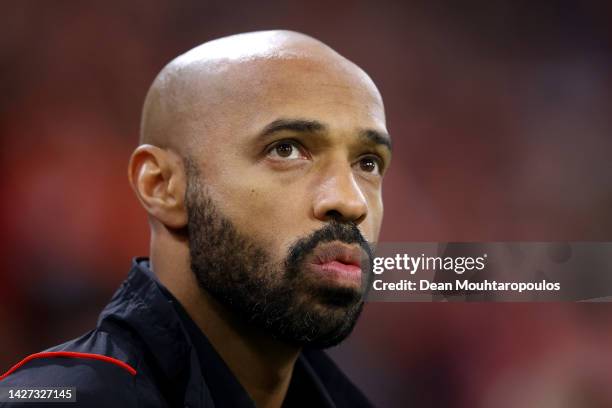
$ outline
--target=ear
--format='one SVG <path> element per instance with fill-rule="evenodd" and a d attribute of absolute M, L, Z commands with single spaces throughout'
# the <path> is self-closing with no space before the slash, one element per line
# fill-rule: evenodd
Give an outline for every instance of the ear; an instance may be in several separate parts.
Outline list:
<path fill-rule="evenodd" d="M 130 183 L 142 205 L 150 215 L 169 228 L 178 229 L 185 227 L 187 223 L 187 213 L 184 201 L 186 186 L 186 177 L 181 157 L 173 151 L 164 149 L 151 145 L 144 144 L 139 146 L 133 153 L 129 162 L 128 175 Z"/>

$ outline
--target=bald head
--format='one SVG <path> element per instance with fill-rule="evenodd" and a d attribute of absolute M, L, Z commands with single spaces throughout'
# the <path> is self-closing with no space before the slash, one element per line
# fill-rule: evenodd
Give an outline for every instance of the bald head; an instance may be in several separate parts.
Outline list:
<path fill-rule="evenodd" d="M 173 149 L 182 155 L 190 154 L 202 147 L 208 137 L 229 132 L 237 126 L 244 126 L 244 122 L 263 114 L 263 110 L 275 101 L 284 104 L 283 99 L 300 98 L 308 86 L 347 87 L 353 93 L 380 105 L 380 114 L 384 117 L 380 95 L 370 78 L 357 66 L 320 41 L 306 35 L 292 31 L 276 30 L 240 34 L 222 38 L 205 43 L 177 57 L 162 69 L 154 81 L 147 95 L 142 113 L 140 143 Z"/>
<path fill-rule="evenodd" d="M 132 154 L 128 172 L 133 188 L 148 213 L 151 227 L 151 256 L 153 268 L 164 284 L 194 303 L 192 313 L 208 310 L 196 302 L 201 293 L 194 293 L 194 275 L 204 294 L 213 295 L 218 302 L 278 339 L 300 344 L 333 344 L 347 335 L 358 316 L 367 284 L 366 269 L 359 274 L 354 263 L 378 238 L 383 216 L 382 180 L 391 158 L 390 140 L 386 130 L 384 110 L 379 92 L 365 72 L 321 42 L 302 34 L 286 31 L 265 31 L 232 36 L 208 42 L 174 59 L 158 74 L 147 96 L 142 116 L 141 143 Z M 350 251 L 352 272 L 313 267 L 327 255 Z"/>

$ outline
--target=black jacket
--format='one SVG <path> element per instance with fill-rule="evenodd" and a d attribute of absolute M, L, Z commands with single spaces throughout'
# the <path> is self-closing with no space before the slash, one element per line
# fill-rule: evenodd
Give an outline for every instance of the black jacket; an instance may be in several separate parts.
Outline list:
<path fill-rule="evenodd" d="M 230 372 L 211 346 L 205 357 L 197 351 L 208 346 L 194 346 L 193 333 L 185 323 L 185 318 L 169 299 L 169 293 L 155 278 L 148 268 L 146 258 L 134 259 L 130 273 L 101 314 L 95 329 L 76 339 L 28 357 L 0 377 L 0 390 L 14 387 L 19 389 L 53 387 L 76 387 L 76 402 L 41 404 L 42 407 L 200 407 L 253 406 L 249 398 L 235 398 L 246 393 L 238 384 L 232 389 L 218 379 Z M 294 377 L 306 378 L 312 391 L 319 394 L 320 406 L 337 407 L 353 407 L 370 406 L 368 400 L 341 372 L 326 354 L 317 350 L 304 350 L 297 362 Z M 291 399 L 284 405 L 299 406 L 305 400 L 294 392 Z M 0 407 L 27 407 L 36 404 L 0 403 Z M 297 387 L 298 392 L 309 388 Z M 202 334 L 201 342 L 207 342 Z"/>

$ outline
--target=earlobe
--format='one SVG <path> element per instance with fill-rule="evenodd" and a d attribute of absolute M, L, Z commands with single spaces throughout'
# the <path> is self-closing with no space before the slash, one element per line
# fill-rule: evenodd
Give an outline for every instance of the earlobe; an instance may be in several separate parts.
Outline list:
<path fill-rule="evenodd" d="M 168 228 L 177 229 L 185 227 L 187 220 L 187 215 L 184 203 L 186 180 L 185 173 L 180 156 L 171 150 L 145 144 L 138 147 L 132 154 L 128 169 L 128 176 L 132 187 L 142 205 L 149 214 Z"/>

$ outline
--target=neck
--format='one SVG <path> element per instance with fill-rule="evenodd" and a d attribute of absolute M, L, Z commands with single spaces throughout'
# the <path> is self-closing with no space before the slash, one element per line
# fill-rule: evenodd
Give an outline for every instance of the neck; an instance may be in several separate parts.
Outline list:
<path fill-rule="evenodd" d="M 215 349 L 240 383 L 254 401 L 257 407 L 272 408 L 280 407 L 287 393 L 295 362 L 301 350 L 276 340 L 269 335 L 241 321 L 204 291 L 200 289 L 194 275 L 190 270 L 188 249 L 183 245 L 176 245 L 172 253 L 158 251 L 154 251 L 154 239 L 152 239 L 151 258 L 151 267 L 160 281 L 179 301 L 196 324 L 205 334 Z"/>

